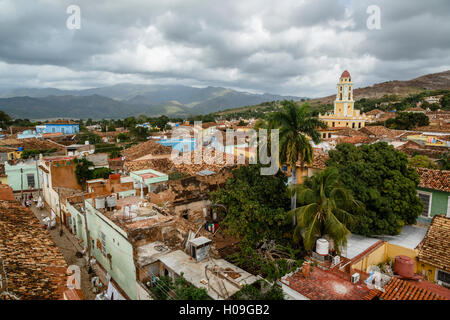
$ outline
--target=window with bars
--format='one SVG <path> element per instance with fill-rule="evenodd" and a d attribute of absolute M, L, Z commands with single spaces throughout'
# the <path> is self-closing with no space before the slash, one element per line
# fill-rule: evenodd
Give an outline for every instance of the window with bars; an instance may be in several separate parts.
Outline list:
<path fill-rule="evenodd" d="M 437 270 L 437 280 L 443 283 L 445 287 L 450 287 L 450 273 L 445 272 L 440 270 Z"/>
<path fill-rule="evenodd" d="M 106 250 L 106 235 L 102 232 L 100 232 L 102 246 L 101 250 L 103 255 L 105 256 L 107 255 Z"/>
<path fill-rule="evenodd" d="M 431 195 L 432 194 L 419 192 L 418 195 L 422 202 L 424 206 L 421 216 L 425 217 L 429 217 L 429 211 L 431 203 Z"/>
<path fill-rule="evenodd" d="M 34 188 L 35 186 L 35 179 L 34 174 L 27 174 L 27 182 L 28 188 Z"/>

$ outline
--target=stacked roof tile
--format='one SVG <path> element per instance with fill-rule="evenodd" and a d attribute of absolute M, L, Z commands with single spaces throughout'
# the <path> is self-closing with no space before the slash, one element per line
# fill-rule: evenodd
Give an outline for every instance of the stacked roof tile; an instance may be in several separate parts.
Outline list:
<path fill-rule="evenodd" d="M 421 243 L 417 260 L 429 264 L 450 273 L 450 218 L 448 217 L 438 215 L 433 217 L 433 219 L 422 243 Z"/>
<path fill-rule="evenodd" d="M 43 230 L 39 221 L 29 209 L 23 207 L 15 201 L 2 201 L 0 203 L 0 258 L 4 265 L 4 271 L 0 269 L 4 279 L 7 275 L 8 283 L 7 289 L 4 281 L 3 293 L 7 291 L 22 300 L 54 300 L 61 299 L 66 288 L 67 276 L 66 271 L 68 267 L 62 255 L 47 231 Z M 4 294 L 3 298 L 11 298 L 11 295 Z"/>
<path fill-rule="evenodd" d="M 419 187 L 421 187 L 446 192 L 450 192 L 450 170 L 437 170 L 422 168 L 415 168 L 419 175 L 420 179 Z"/>
<path fill-rule="evenodd" d="M 377 296 L 382 300 L 447 300 L 446 298 L 439 295 L 431 291 L 421 287 L 419 287 L 410 282 L 399 279 L 394 277 L 389 282 L 384 288 L 384 292 L 375 289 L 370 292 L 363 300 L 371 300 Z"/>

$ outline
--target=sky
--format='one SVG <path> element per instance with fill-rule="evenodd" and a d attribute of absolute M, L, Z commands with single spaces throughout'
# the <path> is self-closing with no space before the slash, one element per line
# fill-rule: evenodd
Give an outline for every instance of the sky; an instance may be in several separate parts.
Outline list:
<path fill-rule="evenodd" d="M 408 80 L 425 74 L 450 70 L 450 0 L 413 1 L 409 0 L 236 0 L 217 1 L 213 0 L 125 0 L 0 0 L 0 90 L 20 87 L 78 89 L 105 86 L 122 83 L 159 84 L 179 84 L 197 86 L 219 86 L 252 92 L 314 97 L 326 96 L 334 93 L 339 76 L 345 69 L 350 72 L 356 88 L 391 80 Z M 71 4 L 80 8 L 80 27 L 74 29 L 73 11 L 66 12 Z M 376 17 L 370 9 L 374 4 L 380 11 Z"/>

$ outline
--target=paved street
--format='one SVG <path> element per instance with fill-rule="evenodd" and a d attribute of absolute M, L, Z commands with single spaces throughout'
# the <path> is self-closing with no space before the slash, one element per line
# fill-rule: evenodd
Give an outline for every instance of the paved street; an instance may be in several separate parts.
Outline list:
<path fill-rule="evenodd" d="M 49 231 L 55 243 L 59 248 L 65 259 L 68 265 L 76 265 L 80 267 L 81 273 L 81 289 L 86 300 L 91 300 L 95 299 L 95 295 L 92 291 L 91 281 L 90 280 L 91 276 L 88 274 L 88 270 L 87 263 L 84 257 L 82 258 L 77 258 L 76 253 L 77 252 L 81 251 L 81 246 L 77 244 L 75 239 L 63 225 L 64 234 L 60 237 L 60 226 L 56 224 L 56 227 Z M 47 209 L 43 209 L 39 210 L 33 205 L 31 209 L 38 219 L 42 222 L 43 218 L 50 215 Z"/>

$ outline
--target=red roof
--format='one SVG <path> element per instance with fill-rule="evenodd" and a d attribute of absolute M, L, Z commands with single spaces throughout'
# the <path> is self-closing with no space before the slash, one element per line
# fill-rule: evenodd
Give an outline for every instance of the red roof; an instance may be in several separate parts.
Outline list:
<path fill-rule="evenodd" d="M 342 73 L 342 74 L 340 78 L 350 78 L 351 77 L 349 72 L 346 70 Z"/>
<path fill-rule="evenodd" d="M 450 192 L 450 170 L 438 170 L 422 168 L 415 168 L 420 178 L 419 188 L 420 187 L 446 192 Z"/>
<path fill-rule="evenodd" d="M 409 282 L 396 278 L 392 278 L 388 284 L 384 288 L 384 292 L 376 290 L 371 291 L 368 296 L 365 297 L 364 300 L 368 300 L 373 298 L 378 295 L 382 300 L 447 300 L 446 298 L 439 295 L 431 291 L 421 287 L 419 287 Z"/>
<path fill-rule="evenodd" d="M 323 270 L 318 267 L 313 267 L 309 277 L 305 278 L 300 271 L 280 282 L 282 282 L 292 289 L 298 292 L 302 295 L 312 300 L 362 300 L 370 291 L 366 285 L 354 284 L 347 280 L 343 279 L 332 271 L 327 271 Z"/>

